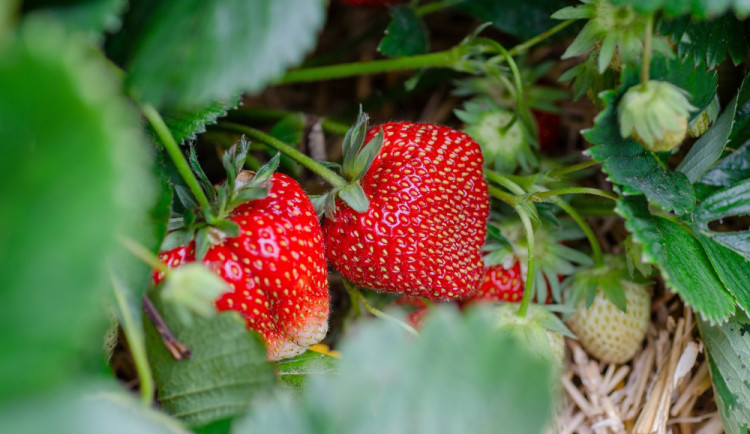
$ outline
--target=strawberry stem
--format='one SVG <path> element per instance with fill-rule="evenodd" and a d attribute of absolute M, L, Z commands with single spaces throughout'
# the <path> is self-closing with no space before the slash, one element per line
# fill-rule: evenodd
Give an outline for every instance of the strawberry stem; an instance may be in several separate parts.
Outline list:
<path fill-rule="evenodd" d="M 494 171 L 489 170 L 485 170 L 485 175 L 488 180 L 492 182 L 500 185 L 506 188 L 510 191 L 517 195 L 521 195 L 526 194 L 526 191 L 519 185 L 513 181 L 509 178 L 501 174 Z"/>
<path fill-rule="evenodd" d="M 652 42 L 654 22 L 654 14 L 650 13 L 647 17 L 644 41 L 643 54 L 643 58 L 641 68 L 641 85 L 643 90 L 645 90 L 647 82 L 649 81 L 650 65 L 652 46 Z"/>
<path fill-rule="evenodd" d="M 143 262 L 152 268 L 168 275 L 169 270 L 166 264 L 160 261 L 157 256 L 145 247 L 131 238 L 120 236 L 119 239 L 120 243 L 135 256 L 139 258 Z"/>
<path fill-rule="evenodd" d="M 211 208 L 209 201 L 205 193 L 200 186 L 188 163 L 166 124 L 161 116 L 155 108 L 149 104 L 145 104 L 141 106 L 141 111 L 149 122 L 167 151 L 181 176 L 188 186 L 202 210 L 206 210 Z"/>
<path fill-rule="evenodd" d="M 597 160 L 589 160 L 570 166 L 557 168 L 552 170 L 547 173 L 547 176 L 554 178 L 561 178 L 569 174 L 600 164 Z"/>
<path fill-rule="evenodd" d="M 488 188 L 490 195 L 495 198 L 498 199 L 514 208 L 518 203 L 518 198 L 512 194 L 506 192 L 494 186 L 490 185 Z"/>
<path fill-rule="evenodd" d="M 154 397 L 154 380 L 146 354 L 146 345 L 141 328 L 136 325 L 138 323 L 135 317 L 135 312 L 132 311 L 125 295 L 126 289 L 119 280 L 112 278 L 112 285 L 119 314 L 120 323 L 126 338 L 140 383 L 140 396 L 142 405 L 147 407 L 152 404 Z"/>
<path fill-rule="evenodd" d="M 600 267 L 604 265 L 603 256 L 601 246 L 596 236 L 591 227 L 575 209 L 569 204 L 563 200 L 556 197 L 553 202 L 570 216 L 578 225 L 584 233 L 588 240 L 591 246 L 593 259 L 596 267 Z"/>
<path fill-rule="evenodd" d="M 349 184 L 345 179 L 320 163 L 290 145 L 283 142 L 257 129 L 243 125 L 227 122 L 221 122 L 218 126 L 223 129 L 229 131 L 238 132 L 267 145 L 286 155 L 322 178 L 332 186 L 336 188 L 343 188 Z"/>
<path fill-rule="evenodd" d="M 409 333 L 415 336 L 419 335 L 416 329 L 402 321 L 372 306 L 362 294 L 359 287 L 346 279 L 343 279 L 345 288 L 352 299 L 353 305 L 357 305 L 361 304 L 368 312 L 374 316 L 394 323 L 405 330 Z"/>
<path fill-rule="evenodd" d="M 526 210 L 521 206 L 516 206 L 515 209 L 519 216 L 526 232 L 528 257 L 526 278 L 523 296 L 517 315 L 524 318 L 531 300 L 534 286 L 535 266 L 535 255 L 534 248 L 535 244 L 534 229 L 530 218 Z"/>
<path fill-rule="evenodd" d="M 596 188 L 580 187 L 570 187 L 564 188 L 537 192 L 530 194 L 529 197 L 532 201 L 541 202 L 548 198 L 569 194 L 588 194 L 602 197 L 617 201 L 618 197 L 612 194 Z"/>

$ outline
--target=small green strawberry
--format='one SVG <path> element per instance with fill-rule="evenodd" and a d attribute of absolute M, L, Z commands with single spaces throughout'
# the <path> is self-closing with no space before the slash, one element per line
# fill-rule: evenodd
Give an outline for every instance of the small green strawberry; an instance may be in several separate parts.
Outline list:
<path fill-rule="evenodd" d="M 617 109 L 621 137 L 629 136 L 643 145 L 645 149 L 654 152 L 668 152 L 681 144 L 688 130 L 688 118 L 690 111 L 697 109 L 689 103 L 687 92 L 669 82 L 656 80 L 650 80 L 643 85 L 635 85 L 629 88 L 622 97 Z"/>
<path fill-rule="evenodd" d="M 608 256 L 605 266 L 582 271 L 574 275 L 570 295 L 570 303 L 575 307 L 574 313 L 567 318 L 566 323 L 575 334 L 583 347 L 588 353 L 605 363 L 624 363 L 631 360 L 641 346 L 650 318 L 651 298 L 647 284 L 641 281 L 635 282 L 631 280 L 623 258 L 618 256 Z"/>

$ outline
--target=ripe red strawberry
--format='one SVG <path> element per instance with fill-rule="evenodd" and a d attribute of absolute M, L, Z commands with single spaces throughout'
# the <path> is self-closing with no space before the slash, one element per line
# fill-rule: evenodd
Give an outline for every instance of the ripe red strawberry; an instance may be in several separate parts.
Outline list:
<path fill-rule="evenodd" d="M 260 333 L 267 344 L 269 361 L 291 357 L 303 352 L 307 347 L 322 340 L 328 329 L 329 300 L 327 274 L 322 233 L 313 205 L 300 186 L 291 178 L 282 174 L 273 174 L 268 195 L 264 198 L 244 202 L 229 213 L 228 219 L 240 226 L 240 234 L 235 237 L 221 236 L 221 232 L 214 231 L 221 238 L 209 248 L 202 262 L 227 282 L 231 289 L 215 300 L 218 311 L 235 310 L 245 318 L 248 327 Z M 159 254 L 161 259 L 170 269 L 195 260 L 195 241 Z M 154 275 L 155 284 L 165 278 L 162 272 Z"/>
<path fill-rule="evenodd" d="M 383 146 L 359 182 L 370 204 L 366 211 L 358 213 L 339 199 L 336 203 L 336 211 L 323 225 L 329 261 L 348 279 L 361 286 L 375 290 L 421 296 L 431 299 L 456 299 L 470 295 L 479 287 L 484 271 L 481 248 L 484 243 L 489 209 L 488 187 L 482 173 L 483 159 L 479 145 L 464 133 L 447 127 L 405 122 L 392 122 L 369 129 L 365 140 L 369 141 L 383 130 Z"/>
<path fill-rule="evenodd" d="M 560 116 L 559 114 L 538 110 L 533 110 L 532 113 L 537 123 L 539 139 L 539 147 L 542 152 L 552 152 L 558 148 L 557 142 L 558 142 L 560 134 Z"/>
<path fill-rule="evenodd" d="M 520 263 L 516 257 L 512 265 L 508 267 L 503 264 L 498 264 L 487 268 L 485 275 L 477 293 L 470 298 L 473 300 L 501 301 L 506 302 L 520 302 L 523 296 L 524 290 L 524 285 Z"/>

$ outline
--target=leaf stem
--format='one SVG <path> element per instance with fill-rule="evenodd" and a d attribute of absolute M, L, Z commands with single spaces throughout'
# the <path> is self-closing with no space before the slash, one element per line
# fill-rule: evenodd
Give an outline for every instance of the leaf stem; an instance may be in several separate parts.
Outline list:
<path fill-rule="evenodd" d="M 523 85 L 520 72 L 511 54 L 500 43 L 488 38 L 477 38 L 476 42 L 482 42 L 494 48 L 503 56 L 511 71 L 513 76 L 515 87 L 515 99 L 516 105 L 513 113 L 507 124 L 500 128 L 505 132 L 512 126 L 521 114 L 525 101 L 523 93 Z"/>
<path fill-rule="evenodd" d="M 518 312 L 518 317 L 524 317 L 531 301 L 534 286 L 535 268 L 535 241 L 533 225 L 529 216 L 525 209 L 521 206 L 516 206 L 515 209 L 519 216 L 526 232 L 528 258 L 526 278 L 523 297 Z"/>
<path fill-rule="evenodd" d="M 591 245 L 593 258 L 596 267 L 600 267 L 604 265 L 603 256 L 601 246 L 596 236 L 591 227 L 579 213 L 576 209 L 559 197 L 555 197 L 553 202 L 570 216 L 578 225 L 584 233 Z"/>
<path fill-rule="evenodd" d="M 132 311 L 126 299 L 126 290 L 119 281 L 113 277 L 112 282 L 115 298 L 120 316 L 121 325 L 127 341 L 140 382 L 140 392 L 141 402 L 143 406 L 150 406 L 154 398 L 154 382 L 153 375 L 146 354 L 146 348 L 142 328 L 137 327 L 136 313 Z"/>
<path fill-rule="evenodd" d="M 396 318 L 372 306 L 362 294 L 358 287 L 347 279 L 343 279 L 344 285 L 347 291 L 350 295 L 354 303 L 353 304 L 361 303 L 361 304 L 368 312 L 374 316 L 394 323 L 402 328 L 414 336 L 418 336 L 419 334 L 416 329 Z"/>
<path fill-rule="evenodd" d="M 210 203 L 205 193 L 199 184 L 180 148 L 163 119 L 156 109 L 151 104 L 145 104 L 140 107 L 142 112 L 153 128 L 165 148 L 173 161 L 178 171 L 190 189 L 192 193 L 202 210 L 210 209 Z"/>
<path fill-rule="evenodd" d="M 552 197 L 569 194 L 588 194 L 602 197 L 617 201 L 618 197 L 612 194 L 596 188 L 580 187 L 567 187 L 569 188 L 564 188 L 537 192 L 530 194 L 529 197 L 532 201 L 542 201 L 545 199 Z"/>
<path fill-rule="evenodd" d="M 227 122 L 219 122 L 218 127 L 225 130 L 241 133 L 253 139 L 263 143 L 273 148 L 292 159 L 319 176 L 335 188 L 342 188 L 349 184 L 344 178 L 324 166 L 319 162 L 306 155 L 290 145 L 283 142 L 257 129 L 243 125 Z"/>
<path fill-rule="evenodd" d="M 421 6 L 417 8 L 415 12 L 418 16 L 422 16 L 439 11 L 440 10 L 465 2 L 467 0 L 439 0 Z"/>
<path fill-rule="evenodd" d="M 644 40 L 643 55 L 641 70 L 641 84 L 644 91 L 649 78 L 650 70 L 650 65 L 652 50 L 652 42 L 654 22 L 654 14 L 650 13 L 647 17 Z"/>
<path fill-rule="evenodd" d="M 349 77 L 353 76 L 380 73 L 392 71 L 407 70 L 429 67 L 453 67 L 460 61 L 463 53 L 458 45 L 448 50 L 427 54 L 362 62 L 356 62 L 325 66 L 294 70 L 287 73 L 276 84 L 285 84 L 325 80 Z"/>

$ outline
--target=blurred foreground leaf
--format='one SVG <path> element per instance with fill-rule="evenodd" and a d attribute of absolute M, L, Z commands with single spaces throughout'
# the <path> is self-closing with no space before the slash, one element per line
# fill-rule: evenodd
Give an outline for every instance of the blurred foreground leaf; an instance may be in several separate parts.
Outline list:
<path fill-rule="evenodd" d="M 338 374 L 311 378 L 296 401 L 288 389 L 255 402 L 250 415 L 236 423 L 233 432 L 239 434 L 260 432 L 309 433 L 455 433 L 459 432 L 482 433 L 506 432 L 518 434 L 543 432 L 550 419 L 552 408 L 552 368 L 549 362 L 532 355 L 525 345 L 513 337 L 497 331 L 495 321 L 488 310 L 478 309 L 461 318 L 457 311 L 438 308 L 427 320 L 420 336 L 414 339 L 392 323 L 377 321 L 366 324 L 346 339 L 340 348 L 343 355 Z"/>
<path fill-rule="evenodd" d="M 131 259 L 118 242 L 117 236 L 142 232 L 155 197 L 150 155 L 136 114 L 119 93 L 121 86 L 112 74 L 106 60 L 81 37 L 70 36 L 61 26 L 47 20 L 29 19 L 14 40 L 0 52 L 0 135 L 2 154 L 0 161 L 0 195 L 3 199 L 0 216 L 0 333 L 4 344 L 0 348 L 0 397 L 50 388 L 64 381 L 75 381 L 88 354 L 101 353 L 101 337 L 106 327 L 106 314 L 102 301 L 108 293 L 110 267 Z"/>

